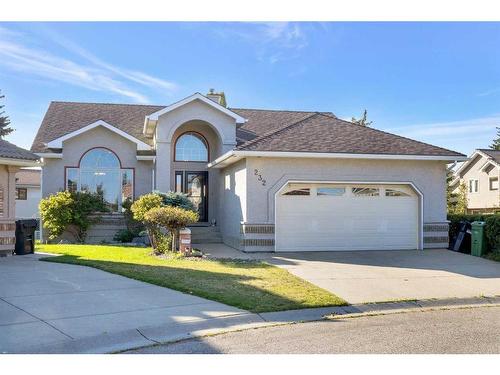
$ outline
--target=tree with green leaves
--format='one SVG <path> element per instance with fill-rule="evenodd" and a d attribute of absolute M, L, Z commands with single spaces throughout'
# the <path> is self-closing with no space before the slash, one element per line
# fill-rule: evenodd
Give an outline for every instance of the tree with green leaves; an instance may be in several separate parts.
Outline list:
<path fill-rule="evenodd" d="M 373 122 L 374 121 L 368 121 L 367 116 L 367 110 L 365 109 L 361 118 L 359 119 L 354 118 L 356 117 L 352 117 L 351 122 L 359 125 L 366 126 L 371 126 Z"/>
<path fill-rule="evenodd" d="M 490 146 L 491 149 L 496 150 L 500 150 L 500 127 L 496 127 L 497 133 L 496 138 L 493 140 L 491 145 Z"/>
<path fill-rule="evenodd" d="M 8 125 L 10 125 L 10 121 L 8 117 L 4 115 L 6 111 L 3 111 L 4 105 L 0 105 L 0 139 L 9 134 L 14 130 Z M 4 98 L 5 96 L 1 94 L 1 89 L 0 91 L 0 100 Z"/>

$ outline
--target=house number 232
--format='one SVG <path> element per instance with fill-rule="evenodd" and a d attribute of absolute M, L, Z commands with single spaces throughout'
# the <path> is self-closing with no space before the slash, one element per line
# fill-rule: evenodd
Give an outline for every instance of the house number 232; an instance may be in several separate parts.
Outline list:
<path fill-rule="evenodd" d="M 254 169 L 254 175 L 257 176 L 258 181 L 260 181 L 262 185 L 262 186 L 266 186 L 266 181 L 259 172 L 259 170 L 258 169 Z"/>

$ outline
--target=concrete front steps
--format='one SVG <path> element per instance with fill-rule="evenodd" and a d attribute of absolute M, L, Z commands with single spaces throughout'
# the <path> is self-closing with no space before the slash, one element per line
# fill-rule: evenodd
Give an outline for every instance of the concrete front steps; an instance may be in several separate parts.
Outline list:
<path fill-rule="evenodd" d="M 222 243 L 222 237 L 218 227 L 214 226 L 190 226 L 189 228 L 191 231 L 191 238 L 192 244 L 209 243 Z"/>
<path fill-rule="evenodd" d="M 91 227 L 88 232 L 85 243 L 96 244 L 106 242 L 108 243 L 113 241 L 113 239 L 116 233 L 121 230 L 127 229 L 125 220 L 123 214 L 107 214 L 102 216 L 99 222 Z"/>

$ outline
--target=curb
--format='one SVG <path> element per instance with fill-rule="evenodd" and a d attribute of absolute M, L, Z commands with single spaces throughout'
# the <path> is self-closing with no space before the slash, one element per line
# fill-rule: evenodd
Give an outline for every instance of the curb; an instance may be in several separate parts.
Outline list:
<path fill-rule="evenodd" d="M 173 323 L 156 326 L 144 327 L 74 340 L 66 340 L 43 346 L 29 346 L 16 353 L 70 354 L 74 353 L 89 354 L 120 353 L 151 346 L 165 344 L 200 337 L 250 329 L 297 323 L 318 321 L 328 319 L 350 318 L 375 315 L 460 308 L 489 307 L 500 306 L 500 296 L 485 297 L 438 299 L 359 304 L 264 313 L 244 313 L 223 317 L 183 323 Z"/>

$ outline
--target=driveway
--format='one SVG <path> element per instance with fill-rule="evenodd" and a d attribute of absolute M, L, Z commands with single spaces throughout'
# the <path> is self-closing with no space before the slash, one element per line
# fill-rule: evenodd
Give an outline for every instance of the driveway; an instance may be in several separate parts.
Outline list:
<path fill-rule="evenodd" d="M 102 352 L 153 344 L 146 337 L 149 332 L 156 337 L 186 334 L 196 328 L 216 327 L 220 324 L 246 323 L 254 319 L 252 314 L 223 304 L 86 267 L 37 261 L 41 255 L 28 255 L 0 258 L 0 352 Z"/>
<path fill-rule="evenodd" d="M 482 296 L 500 296 L 500 263 L 447 250 L 403 251 L 373 251 L 325 252 L 245 254 L 221 244 L 196 245 L 213 256 L 263 259 L 287 270 L 293 274 L 334 293 L 352 304 L 411 299 L 452 298 L 466 298 Z"/>

